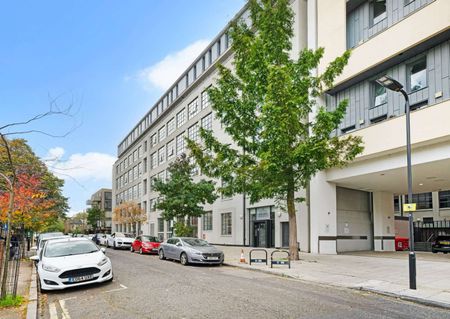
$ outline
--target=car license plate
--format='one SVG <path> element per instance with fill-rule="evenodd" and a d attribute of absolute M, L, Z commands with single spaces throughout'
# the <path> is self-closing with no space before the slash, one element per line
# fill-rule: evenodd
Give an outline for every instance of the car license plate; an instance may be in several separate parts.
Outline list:
<path fill-rule="evenodd" d="M 219 257 L 207 257 L 208 260 L 219 260 Z"/>
<path fill-rule="evenodd" d="M 153 247 L 152 252 L 157 252 L 159 250 L 155 248 L 154 249 Z"/>
<path fill-rule="evenodd" d="M 93 278 L 95 276 L 91 275 L 85 275 L 87 276 L 82 276 L 69 278 L 69 282 L 80 282 L 88 280 Z"/>

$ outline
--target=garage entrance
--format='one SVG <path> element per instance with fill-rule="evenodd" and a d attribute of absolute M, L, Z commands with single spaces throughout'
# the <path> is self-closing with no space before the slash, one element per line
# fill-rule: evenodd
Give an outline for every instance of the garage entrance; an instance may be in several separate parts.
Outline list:
<path fill-rule="evenodd" d="M 370 193 L 358 190 L 339 187 L 336 188 L 337 202 L 337 252 L 358 251 L 362 251 L 373 250 L 373 226 L 370 199 Z"/>

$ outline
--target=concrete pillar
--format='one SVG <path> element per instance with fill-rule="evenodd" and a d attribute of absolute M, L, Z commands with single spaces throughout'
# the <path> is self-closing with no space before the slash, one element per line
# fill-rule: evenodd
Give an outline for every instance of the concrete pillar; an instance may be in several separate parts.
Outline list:
<path fill-rule="evenodd" d="M 310 197 L 310 232 L 311 236 L 310 240 L 312 253 L 331 254 L 337 254 L 337 247 L 336 243 L 337 237 L 337 218 L 336 185 L 326 181 L 326 173 L 320 172 L 311 180 Z"/>
<path fill-rule="evenodd" d="M 395 251 L 395 232 L 394 209 L 393 194 L 386 192 L 373 192 L 373 212 L 374 234 L 374 251 Z"/>

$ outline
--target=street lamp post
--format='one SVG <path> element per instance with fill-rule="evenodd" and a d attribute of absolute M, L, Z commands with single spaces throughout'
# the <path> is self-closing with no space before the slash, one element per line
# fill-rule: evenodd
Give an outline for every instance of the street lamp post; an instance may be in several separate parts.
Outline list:
<path fill-rule="evenodd" d="M 394 79 L 386 75 L 385 75 L 375 81 L 384 87 L 388 89 L 396 92 L 400 92 L 405 98 L 406 127 L 406 137 L 407 159 L 407 171 L 408 193 L 408 204 L 412 204 L 412 179 L 411 156 L 411 147 L 410 124 L 410 109 L 408 93 L 403 89 L 403 85 Z M 409 281 L 410 289 L 416 289 L 416 257 L 414 247 L 414 235 L 413 218 L 411 210 L 408 215 L 409 225 L 409 245 L 410 249 L 409 256 Z"/>

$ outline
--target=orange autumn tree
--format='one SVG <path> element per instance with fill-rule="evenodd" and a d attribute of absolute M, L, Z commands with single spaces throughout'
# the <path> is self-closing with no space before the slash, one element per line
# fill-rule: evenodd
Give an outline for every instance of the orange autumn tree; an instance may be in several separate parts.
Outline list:
<path fill-rule="evenodd" d="M 52 174 L 45 165 L 34 153 L 24 139 L 14 139 L 8 141 L 14 167 L 15 182 L 14 185 L 14 204 L 11 219 L 11 226 L 15 228 L 21 228 L 41 232 L 39 231 L 53 230 L 54 226 L 57 222 L 65 217 L 65 213 L 68 209 L 67 200 L 62 194 L 63 181 Z M 6 223 L 10 193 L 7 188 L 0 185 L 0 223 Z M 0 172 L 7 176 L 13 176 L 10 165 L 8 165 L 4 147 L 0 147 Z M 0 184 L 4 183 L 0 180 Z"/>
<path fill-rule="evenodd" d="M 14 206 L 11 218 L 11 225 L 14 227 L 22 227 L 29 230 L 38 231 L 45 230 L 54 220 L 58 218 L 58 212 L 55 208 L 55 200 L 49 197 L 41 178 L 34 176 L 29 176 L 25 174 L 19 174 L 17 178 L 14 189 Z M 0 221 L 5 224 L 7 220 L 7 213 L 10 196 L 10 192 L 0 192 Z"/>
<path fill-rule="evenodd" d="M 115 207 L 112 218 L 114 222 L 119 223 L 132 224 L 135 231 L 136 224 L 140 225 L 147 221 L 147 216 L 144 210 L 137 204 L 133 202 L 124 202 Z M 138 233 L 140 230 L 138 228 Z"/>

